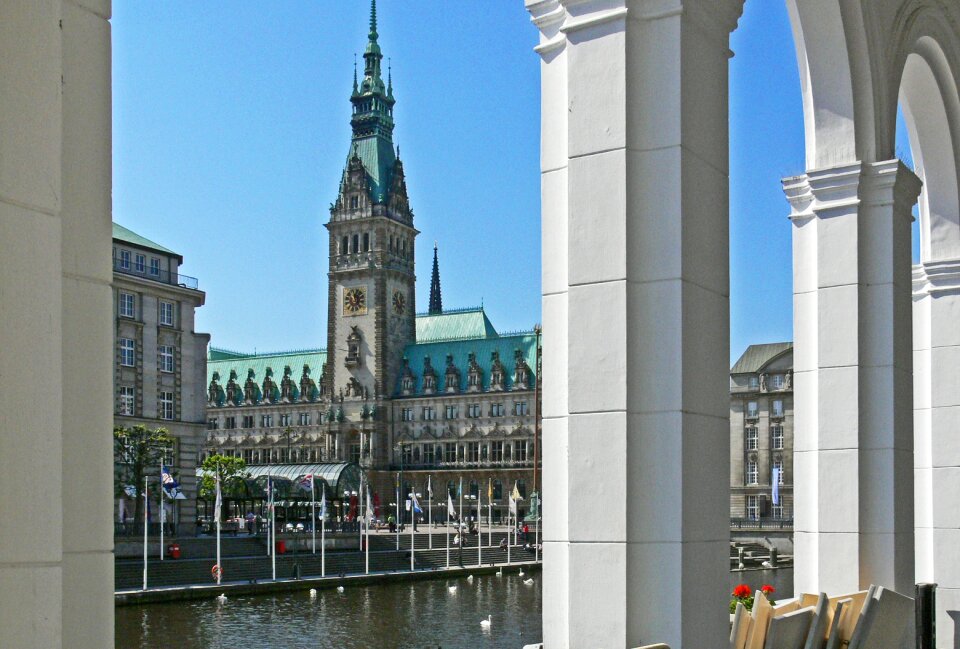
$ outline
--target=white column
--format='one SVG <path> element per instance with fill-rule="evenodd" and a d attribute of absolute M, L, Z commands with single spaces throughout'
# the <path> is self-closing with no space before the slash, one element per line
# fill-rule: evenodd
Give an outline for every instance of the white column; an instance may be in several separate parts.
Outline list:
<path fill-rule="evenodd" d="M 810 171 L 804 176 L 784 179 L 784 188 L 793 210 L 795 413 L 795 591 L 846 593 L 874 583 L 912 593 L 913 567 L 912 385 L 910 275 L 910 212 L 921 187 L 918 178 L 897 160 Z"/>
<path fill-rule="evenodd" d="M 937 583 L 937 647 L 953 647 L 956 621 L 946 612 L 960 610 L 960 568 L 956 559 L 960 538 L 960 386 L 960 260 L 925 262 L 914 267 L 914 397 L 916 564 L 916 580 Z"/>
<path fill-rule="evenodd" d="M 549 647 L 629 647 L 663 641 L 676 649 L 715 646 L 727 631 L 729 471 L 711 459 L 729 457 L 728 402 L 728 38 L 743 6 L 739 0 L 643 2 L 526 0 L 541 35 L 542 77 L 542 151 L 544 366 L 543 444 L 544 490 L 551 514 L 544 521 L 544 644 Z"/>
<path fill-rule="evenodd" d="M 112 464 L 112 315 L 110 251 L 111 138 L 109 0 L 0 3 L 0 242 L 0 375 L 8 378 L 0 404 L 0 513 L 0 628 L 4 646 L 93 648 L 113 645 Z M 24 489 L 42 477 L 43 493 L 30 495 Z"/>

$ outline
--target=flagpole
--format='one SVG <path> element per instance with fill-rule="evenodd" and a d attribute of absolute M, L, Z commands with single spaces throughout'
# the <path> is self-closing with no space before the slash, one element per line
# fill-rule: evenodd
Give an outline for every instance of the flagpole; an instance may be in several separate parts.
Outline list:
<path fill-rule="evenodd" d="M 478 488 L 477 500 L 478 504 L 477 512 L 478 534 L 478 567 L 482 567 L 482 528 L 480 518 L 481 520 L 482 504 L 482 494 Z"/>
<path fill-rule="evenodd" d="M 396 549 L 399 553 L 400 547 L 400 483 L 399 472 L 396 479 L 396 519 L 395 523 L 396 541 Z"/>
<path fill-rule="evenodd" d="M 512 525 L 512 516 L 516 507 L 513 493 L 512 491 L 508 499 L 508 521 L 507 540 L 508 560 L 507 559 L 508 566 L 511 562 L 511 547 L 510 532 Z"/>
<path fill-rule="evenodd" d="M 271 556 L 272 550 L 272 528 L 269 522 L 270 518 L 270 501 L 272 490 L 272 481 L 271 476 L 268 475 L 267 490 L 267 501 L 266 505 L 267 513 L 267 520 L 266 524 L 267 530 L 267 557 Z"/>
<path fill-rule="evenodd" d="M 316 554 L 316 517 L 315 486 L 315 479 L 313 474 L 311 474 L 311 510 L 312 522 L 311 526 L 312 544 L 312 553 Z"/>
<path fill-rule="evenodd" d="M 221 563 L 221 519 L 222 497 L 220 478 L 220 468 L 218 463 L 216 478 L 216 504 L 215 508 L 216 528 L 216 565 L 218 569 L 216 577 L 217 579 L 217 585 L 220 585 L 222 572 Z"/>
<path fill-rule="evenodd" d="M 144 481 L 144 533 L 143 554 L 144 558 L 143 575 L 143 590 L 147 590 L 148 584 L 148 572 L 147 568 L 148 564 L 148 512 L 149 508 L 148 497 L 148 480 L 145 476 Z"/>
<path fill-rule="evenodd" d="M 433 495 L 432 488 L 432 476 L 428 476 L 428 546 L 432 551 L 432 499 Z"/>
<path fill-rule="evenodd" d="M 463 567 L 462 561 L 464 540 L 463 527 L 462 525 L 463 521 L 463 504 L 462 481 L 462 476 L 460 476 L 459 483 L 459 503 L 458 526 L 458 530 L 457 530 L 459 542 L 458 546 L 459 566 Z"/>
<path fill-rule="evenodd" d="M 271 553 L 272 579 L 276 582 L 276 539 L 275 516 L 274 493 L 271 475 L 270 484 L 270 506 L 272 538 Z"/>
<path fill-rule="evenodd" d="M 411 541 L 410 568 L 411 572 L 415 570 L 414 556 L 415 552 L 415 546 L 416 506 L 415 508 L 416 499 L 414 494 L 412 494 L 411 503 Z"/>
<path fill-rule="evenodd" d="M 162 562 L 164 559 L 164 533 L 165 511 L 163 499 L 163 460 L 166 459 L 162 457 L 160 464 L 160 496 L 159 500 L 160 504 L 160 551 L 159 555 Z"/>
<path fill-rule="evenodd" d="M 364 528 L 360 518 L 360 513 L 363 512 L 365 518 L 365 511 L 363 507 L 364 503 L 364 495 L 363 491 L 364 483 L 364 477 L 361 472 L 360 485 L 360 491 L 358 499 L 358 507 L 356 519 L 358 523 L 359 538 L 361 551 L 363 549 L 364 533 Z"/>
<path fill-rule="evenodd" d="M 447 502 L 448 504 L 445 529 L 446 533 L 446 568 L 450 568 L 450 554 L 449 535 L 450 509 L 449 505 L 453 503 L 450 502 L 449 483 L 447 487 L 448 500 Z"/>
<path fill-rule="evenodd" d="M 365 574 L 369 574 L 369 566 L 370 544 L 369 540 L 370 522 L 371 517 L 370 512 L 372 511 L 371 496 L 369 489 L 369 485 L 368 483 L 366 494 L 367 508 L 365 511 L 366 536 L 365 569 Z"/>
<path fill-rule="evenodd" d="M 492 498 L 493 494 L 492 489 L 492 479 L 488 477 L 488 544 L 492 549 Z"/>
<path fill-rule="evenodd" d="M 321 576 L 325 578 L 325 527 L 326 509 L 325 486 L 325 482 L 322 488 L 323 498 L 321 510 Z"/>

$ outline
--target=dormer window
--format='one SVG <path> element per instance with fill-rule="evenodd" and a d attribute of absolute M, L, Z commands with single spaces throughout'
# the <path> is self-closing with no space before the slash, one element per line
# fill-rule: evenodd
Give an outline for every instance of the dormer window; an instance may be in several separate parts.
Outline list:
<path fill-rule="evenodd" d="M 353 209 L 357 209 L 359 206 L 359 197 L 357 196 L 352 196 L 350 199 L 350 207 Z"/>
<path fill-rule="evenodd" d="M 435 394 L 437 383 L 436 371 L 432 368 L 430 356 L 424 357 L 423 382 L 423 392 L 426 394 Z"/>

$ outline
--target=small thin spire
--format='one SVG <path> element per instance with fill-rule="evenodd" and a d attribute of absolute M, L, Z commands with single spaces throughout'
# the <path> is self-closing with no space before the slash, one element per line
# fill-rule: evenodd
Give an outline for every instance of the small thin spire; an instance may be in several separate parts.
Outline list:
<path fill-rule="evenodd" d="M 388 84 L 387 93 L 392 96 L 392 60 L 388 56 Z"/>
<path fill-rule="evenodd" d="M 369 38 L 373 41 L 376 41 L 378 37 L 377 29 L 376 6 L 376 0 L 371 0 L 370 28 Z"/>
<path fill-rule="evenodd" d="M 353 84 L 353 93 L 357 95 L 358 89 L 357 65 L 357 55 L 358 54 L 354 53 L 354 61 Z"/>
<path fill-rule="evenodd" d="M 434 243 L 434 253 L 430 293 L 429 307 L 428 312 L 431 314 L 438 314 L 442 313 L 442 300 L 440 282 L 438 259 L 438 248 L 436 240 Z"/>

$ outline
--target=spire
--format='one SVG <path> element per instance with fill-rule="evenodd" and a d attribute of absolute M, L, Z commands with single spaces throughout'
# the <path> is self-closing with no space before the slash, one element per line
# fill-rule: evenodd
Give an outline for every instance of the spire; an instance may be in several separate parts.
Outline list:
<path fill-rule="evenodd" d="M 369 38 L 371 42 L 375 42 L 378 37 L 377 29 L 376 8 L 376 0 L 371 0 L 370 28 Z"/>
<path fill-rule="evenodd" d="M 360 93 L 358 92 L 357 69 L 357 58 L 355 53 L 354 56 L 354 65 L 353 80 L 353 84 L 352 97 L 356 97 Z"/>
<path fill-rule="evenodd" d="M 436 241 L 435 241 L 432 273 L 429 306 L 428 312 L 431 314 L 438 314 L 442 313 L 442 300 L 440 282 L 438 259 L 438 250 Z"/>

